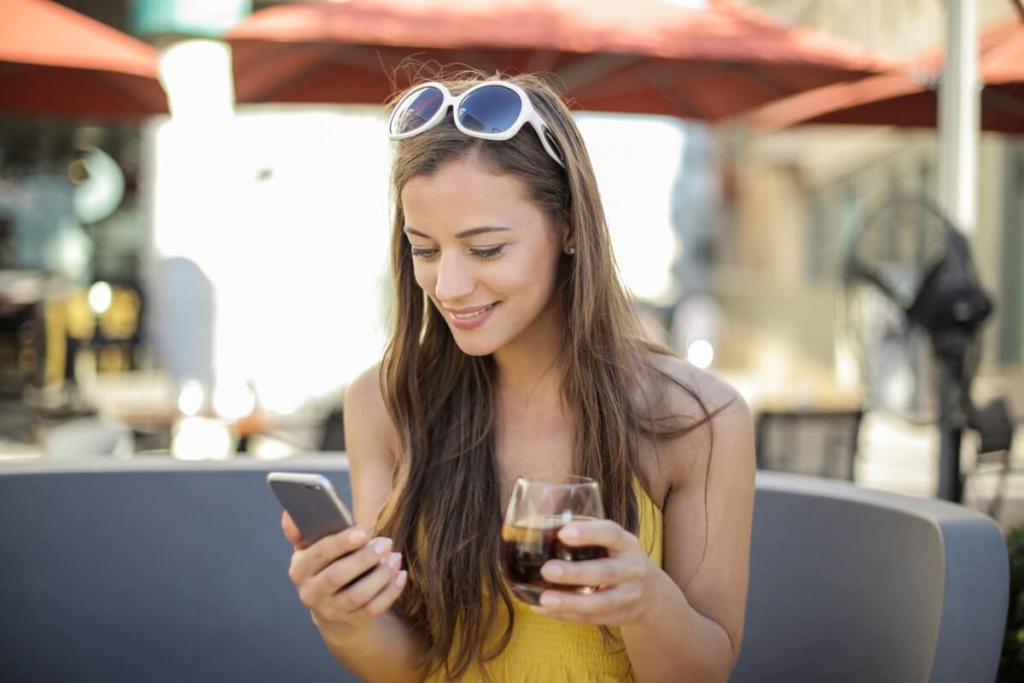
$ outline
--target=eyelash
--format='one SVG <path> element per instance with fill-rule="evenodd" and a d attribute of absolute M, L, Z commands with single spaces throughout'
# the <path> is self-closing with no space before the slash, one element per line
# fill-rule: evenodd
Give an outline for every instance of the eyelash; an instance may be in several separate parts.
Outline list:
<path fill-rule="evenodd" d="M 478 250 L 470 249 L 470 254 L 481 260 L 490 260 L 498 257 L 506 245 L 503 244 L 493 248 Z M 418 249 L 413 247 L 411 252 L 414 257 L 425 259 L 433 258 L 436 255 L 437 249 Z"/>

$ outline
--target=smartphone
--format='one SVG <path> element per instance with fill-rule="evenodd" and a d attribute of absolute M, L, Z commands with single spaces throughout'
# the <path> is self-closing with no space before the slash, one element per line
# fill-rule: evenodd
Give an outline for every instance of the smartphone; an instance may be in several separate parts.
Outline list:
<path fill-rule="evenodd" d="M 354 524 L 352 514 L 338 496 L 329 480 L 321 474 L 272 472 L 267 475 L 267 482 L 283 507 L 290 515 L 308 544 L 312 544 L 326 536 L 342 531 Z"/>

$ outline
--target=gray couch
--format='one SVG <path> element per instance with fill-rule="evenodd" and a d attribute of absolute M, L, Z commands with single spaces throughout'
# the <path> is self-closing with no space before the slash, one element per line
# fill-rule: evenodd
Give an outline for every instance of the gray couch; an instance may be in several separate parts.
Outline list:
<path fill-rule="evenodd" d="M 279 528 L 280 508 L 263 481 L 267 470 L 326 472 L 346 498 L 349 490 L 344 457 L 337 455 L 276 462 L 182 463 L 156 459 L 83 466 L 9 465 L 0 468 L 0 681 L 305 681 L 353 681 L 329 656 L 286 575 L 291 551 Z M 999 528 L 986 517 L 959 506 L 862 490 L 844 483 L 759 472 L 745 640 L 733 681 L 913 682 L 988 683 L 994 679 L 1006 613 L 1008 582 L 1007 556 Z"/>

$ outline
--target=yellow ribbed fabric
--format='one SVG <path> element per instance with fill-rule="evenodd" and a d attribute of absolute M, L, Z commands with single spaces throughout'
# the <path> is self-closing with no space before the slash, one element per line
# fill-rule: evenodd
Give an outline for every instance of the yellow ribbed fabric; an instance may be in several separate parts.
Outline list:
<path fill-rule="evenodd" d="M 606 644 L 598 627 L 557 620 L 536 614 L 529 605 L 514 598 L 515 624 L 508 647 L 495 659 L 486 663 L 486 671 L 495 683 L 608 683 L 634 680 L 618 628 L 609 629 L 619 641 Z M 663 562 L 663 518 L 661 512 L 639 484 L 635 481 L 640 507 L 639 537 L 641 546 L 659 567 Z M 472 668 L 460 680 L 464 683 L 481 683 L 486 680 L 479 670 Z M 492 633 L 489 643 L 496 643 L 506 625 L 502 621 Z M 429 678 L 429 683 L 442 683 L 445 679 L 443 671 Z"/>

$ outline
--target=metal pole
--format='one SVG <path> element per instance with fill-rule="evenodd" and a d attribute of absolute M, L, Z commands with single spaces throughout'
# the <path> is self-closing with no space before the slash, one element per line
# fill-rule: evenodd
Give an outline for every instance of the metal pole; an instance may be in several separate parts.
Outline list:
<path fill-rule="evenodd" d="M 961 503 L 963 481 L 961 471 L 961 460 L 960 456 L 964 419 L 962 408 L 962 387 L 959 381 L 961 369 L 955 359 L 939 356 L 937 369 L 939 382 L 939 419 L 940 445 L 937 496 L 941 499 Z"/>
<path fill-rule="evenodd" d="M 977 64 L 977 33 L 975 0 L 946 0 L 947 14 L 946 34 L 947 40 L 946 59 L 939 90 L 939 203 L 958 228 L 969 236 L 975 231 L 977 192 L 977 155 L 979 132 L 980 91 Z"/>

